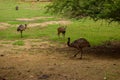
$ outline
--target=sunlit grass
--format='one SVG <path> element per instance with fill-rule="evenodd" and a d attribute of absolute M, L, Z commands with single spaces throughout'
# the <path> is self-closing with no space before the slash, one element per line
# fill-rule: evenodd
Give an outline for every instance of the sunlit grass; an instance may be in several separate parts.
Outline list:
<path fill-rule="evenodd" d="M 100 44 L 105 41 L 114 40 L 120 40 L 120 33 L 119 35 L 120 29 L 120 25 L 116 23 L 114 23 L 107 25 L 106 23 L 108 22 L 101 23 L 101 21 L 95 22 L 91 20 L 86 20 L 85 22 L 79 21 L 81 22 L 76 21 L 68 27 L 68 32 L 67 36 L 69 36 L 73 39 L 71 40 L 74 40 L 78 38 L 83 37 L 89 40 L 93 45 Z"/>
<path fill-rule="evenodd" d="M 49 14 L 45 14 L 45 8 L 43 7 L 49 3 L 35 3 L 33 4 L 29 2 L 24 3 L 24 2 L 21 3 L 17 2 L 13 1 L 15 0 L 11 1 L 7 0 L 6 1 L 0 0 L 0 8 L 1 12 L 0 15 L 1 19 L 0 17 L 0 22 L 7 22 L 16 20 L 16 18 L 28 18 L 42 16 L 49 16 Z M 15 9 L 16 6 L 19 6 L 19 10 L 17 12 Z"/>
<path fill-rule="evenodd" d="M 41 26 L 39 26 L 27 29 L 24 31 L 23 32 L 23 37 L 22 39 L 37 39 L 44 37 L 48 38 L 50 40 L 55 42 L 59 42 L 66 43 L 67 41 L 67 37 L 71 37 L 71 41 L 73 41 L 81 37 L 85 38 L 93 45 L 97 45 L 101 44 L 105 41 L 114 40 L 120 40 L 120 26 L 119 24 L 114 22 L 110 24 L 109 24 L 104 20 L 102 20 L 95 22 L 92 20 L 88 19 L 84 19 L 76 20 L 72 19 L 69 21 L 73 22 L 71 24 L 67 25 L 66 37 L 64 39 L 61 35 L 61 38 L 58 38 L 57 33 L 57 29 L 59 25 L 60 24 L 55 24 L 44 26 L 46 27 L 41 28 Z M 10 24 L 12 25 L 8 28 L 4 30 L 0 30 L 0 39 L 5 40 L 21 40 L 21 39 L 20 33 L 16 31 L 17 27 L 16 25 L 23 24 L 27 23 L 29 28 L 29 23 L 40 23 L 50 21 L 55 21 L 59 20 L 59 16 L 57 17 L 53 16 L 48 13 L 49 14 L 45 14 L 45 5 L 50 4 L 48 3 L 36 3 L 33 5 L 30 3 L 29 2 L 23 3 L 14 2 L 6 1 L 5 2 L 2 0 L 3 2 L 4 3 L 0 3 L 1 4 L 0 11 L 1 9 L 0 17 L 1 15 L 0 22 L 5 22 Z M 15 19 L 20 18 L 27 18 L 40 17 L 43 16 L 47 16 L 52 18 L 49 18 L 39 19 L 32 21 L 18 21 Z M 17 11 L 15 10 L 15 6 L 17 5 L 21 8 Z"/>
<path fill-rule="evenodd" d="M 67 41 L 67 37 L 71 37 L 71 39 L 72 41 L 81 37 L 86 38 L 92 45 L 96 45 L 100 44 L 105 41 L 114 40 L 120 40 L 120 36 L 119 31 L 120 33 L 120 28 L 119 24 L 110 24 L 109 26 L 105 24 L 103 24 L 101 25 L 100 21 L 96 22 L 94 22 L 90 20 L 86 20 L 86 22 L 72 21 L 72 24 L 69 24 L 67 27 L 66 36 L 64 39 L 61 34 L 61 38 L 58 38 L 57 33 L 57 29 L 59 25 L 60 24 L 55 24 L 46 26 L 42 28 L 40 27 L 42 26 L 39 26 L 27 29 L 24 31 L 23 32 L 23 39 L 31 38 L 35 39 L 33 38 L 38 38 L 38 39 L 42 37 L 44 37 L 48 38 L 53 41 L 61 42 L 65 43 Z M 16 27 L 14 25 L 13 27 L 0 31 L 0 39 L 14 40 L 15 39 L 21 39 L 20 34 L 20 33 L 16 31 Z"/>

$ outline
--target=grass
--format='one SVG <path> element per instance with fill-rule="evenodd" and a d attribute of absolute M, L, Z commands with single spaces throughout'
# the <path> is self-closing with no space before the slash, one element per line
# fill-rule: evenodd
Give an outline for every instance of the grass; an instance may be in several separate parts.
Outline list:
<path fill-rule="evenodd" d="M 40 26 L 32 28 L 30 28 L 23 32 L 23 39 L 28 39 L 32 38 L 32 39 L 36 38 L 38 39 L 43 37 L 47 37 L 50 40 L 55 42 L 59 42 L 66 43 L 67 41 L 67 37 L 71 37 L 71 41 L 72 41 L 81 37 L 83 37 L 87 39 L 93 45 L 97 45 L 101 44 L 105 41 L 113 40 L 117 40 L 120 41 L 120 25 L 117 23 L 112 23 L 108 25 L 109 24 L 105 21 L 100 20 L 100 21 L 95 22 L 92 20 L 88 19 L 84 20 L 84 19 L 77 20 L 71 19 L 70 21 L 72 22 L 67 28 L 66 38 L 58 38 L 57 34 L 57 30 L 56 30 L 59 25 L 57 24 L 49 25 L 41 29 Z M 32 7 L 31 3 L 25 2 L 27 3 L 21 3 L 13 1 L 15 0 L 6 1 L 0 0 L 0 9 L 2 13 L 0 13 L 1 19 L 0 17 L 0 22 L 5 22 L 11 24 L 12 26 L 4 30 L 0 30 L 0 40 L 21 40 L 20 35 L 20 33 L 16 31 L 16 25 L 20 24 L 31 23 L 40 23 L 50 21 L 56 21 L 60 18 L 49 14 L 44 14 L 45 10 L 44 6 L 48 4 L 49 3 L 45 3 L 39 4 L 41 3 L 35 3 Z M 40 17 L 42 16 L 46 16 L 50 17 L 52 16 L 52 18 L 39 19 L 34 21 L 26 21 L 28 22 L 22 21 L 18 21 L 15 19 L 20 18 L 29 18 L 36 17 Z M 16 11 L 15 10 L 15 6 L 19 4 L 20 10 Z M 23 42 L 21 41 L 19 41 L 15 43 L 18 44 Z"/>
<path fill-rule="evenodd" d="M 91 20 L 87 19 L 85 22 L 81 21 L 80 22 L 76 21 L 73 21 L 74 23 L 70 25 L 68 29 L 68 33 L 67 36 L 71 36 L 70 37 L 74 39 L 72 40 L 79 38 L 79 37 L 83 37 L 89 40 L 92 45 L 96 45 L 100 44 L 105 41 L 114 40 L 120 40 L 120 33 L 119 35 L 120 29 L 120 25 L 116 23 L 115 23 L 108 25 L 107 25 L 105 21 L 102 25 L 101 22 L 102 21 L 95 22 Z"/>
<path fill-rule="evenodd" d="M 24 46 L 24 41 L 20 40 L 19 40 L 15 42 L 14 41 L 13 45 Z"/>
<path fill-rule="evenodd" d="M 16 0 L 5 0 L 7 1 L 0 0 L 0 6 L 1 14 L 0 12 L 1 19 L 0 17 L 0 22 L 4 22 L 2 21 L 7 22 L 16 20 L 16 18 L 28 18 L 42 16 L 49 16 L 49 14 L 45 14 L 45 11 L 44 6 L 48 4 L 49 3 L 42 4 L 38 3 L 34 3 L 34 4 L 26 2 L 27 3 L 20 2 L 22 3 L 18 2 L 14 1 Z M 17 11 L 15 10 L 15 6 L 18 5 L 19 6 L 19 10 Z"/>

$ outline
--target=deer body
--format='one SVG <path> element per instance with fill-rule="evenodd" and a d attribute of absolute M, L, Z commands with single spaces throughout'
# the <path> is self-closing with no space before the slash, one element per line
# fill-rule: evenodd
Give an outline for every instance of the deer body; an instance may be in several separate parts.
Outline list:
<path fill-rule="evenodd" d="M 66 27 L 62 26 L 60 28 L 59 26 L 57 30 L 58 32 L 58 36 L 60 37 L 61 32 L 64 38 L 65 37 L 66 29 Z"/>

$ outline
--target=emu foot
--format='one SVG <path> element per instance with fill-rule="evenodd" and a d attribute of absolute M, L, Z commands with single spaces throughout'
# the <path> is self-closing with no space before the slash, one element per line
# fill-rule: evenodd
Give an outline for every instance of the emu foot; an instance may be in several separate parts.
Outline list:
<path fill-rule="evenodd" d="M 75 57 L 76 56 L 71 56 L 70 59 L 74 59 Z"/>
<path fill-rule="evenodd" d="M 78 58 L 78 59 L 82 60 L 82 57 Z"/>
<path fill-rule="evenodd" d="M 77 54 L 76 54 L 72 57 L 76 57 Z"/>
<path fill-rule="evenodd" d="M 72 58 L 76 58 L 73 56 L 69 57 Z"/>

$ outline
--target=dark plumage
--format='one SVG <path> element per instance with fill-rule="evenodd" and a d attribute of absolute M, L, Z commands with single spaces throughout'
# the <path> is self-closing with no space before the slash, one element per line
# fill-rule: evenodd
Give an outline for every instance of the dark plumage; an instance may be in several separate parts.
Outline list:
<path fill-rule="evenodd" d="M 21 39 L 22 37 L 22 31 L 25 31 L 26 27 L 27 29 L 27 24 L 23 25 L 22 24 L 18 26 L 17 31 L 19 32 L 20 30 L 21 35 Z"/>
<path fill-rule="evenodd" d="M 14 8 L 17 10 L 19 10 L 19 7 L 17 6 Z"/>
<path fill-rule="evenodd" d="M 65 36 L 66 30 L 66 26 L 64 27 L 65 26 L 61 26 L 57 28 L 59 38 L 60 37 L 61 32 L 64 38 Z"/>
<path fill-rule="evenodd" d="M 80 38 L 76 40 L 71 43 L 70 42 L 70 38 L 68 38 L 68 40 L 67 44 L 69 47 L 73 47 L 79 50 L 74 56 L 75 58 L 76 56 L 79 52 L 81 52 L 81 56 L 80 59 L 82 59 L 83 49 L 83 48 L 88 47 L 90 47 L 90 45 L 88 41 L 84 38 Z"/>

